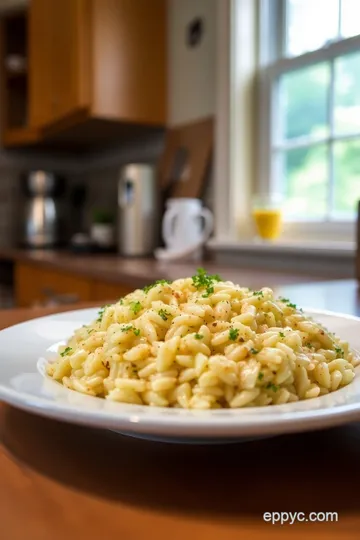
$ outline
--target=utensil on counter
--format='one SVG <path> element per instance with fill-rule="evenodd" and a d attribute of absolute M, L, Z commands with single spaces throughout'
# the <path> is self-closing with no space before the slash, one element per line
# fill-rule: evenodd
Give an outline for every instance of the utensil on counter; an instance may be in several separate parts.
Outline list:
<path fill-rule="evenodd" d="M 121 169 L 118 187 L 118 248 L 121 255 L 128 256 L 143 256 L 150 255 L 158 243 L 158 213 L 156 175 L 154 166 L 147 164 L 128 164 Z"/>
<path fill-rule="evenodd" d="M 188 259 L 187 258 L 198 260 L 202 254 L 202 247 L 211 235 L 213 228 L 213 217 L 212 212 L 208 209 L 203 207 L 201 199 L 191 198 L 174 198 L 168 200 L 166 204 L 167 208 L 164 215 L 162 225 L 162 235 L 165 243 L 166 249 L 159 249 L 155 250 L 155 257 L 162 260 Z"/>
<path fill-rule="evenodd" d="M 19 221 L 21 228 L 19 235 L 19 240 L 22 245 L 33 248 L 46 248 L 55 247 L 61 243 L 64 230 L 61 215 L 61 198 L 65 189 L 65 180 L 51 172 L 40 170 L 28 172 L 22 179 L 22 187 L 25 198 L 23 202 L 23 216 Z"/>
<path fill-rule="evenodd" d="M 159 164 L 159 170 L 160 188 L 165 201 L 167 198 L 187 197 L 196 198 L 200 197 L 204 194 L 210 166 L 212 152 L 214 133 L 214 122 L 212 117 L 168 129 L 165 139 L 165 148 Z"/>

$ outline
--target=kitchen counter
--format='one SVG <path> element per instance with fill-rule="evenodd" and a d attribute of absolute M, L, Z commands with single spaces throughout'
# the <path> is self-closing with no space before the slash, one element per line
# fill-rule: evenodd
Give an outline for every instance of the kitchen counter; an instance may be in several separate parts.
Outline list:
<path fill-rule="evenodd" d="M 159 279 L 166 279 L 173 280 L 181 277 L 193 275 L 197 267 L 204 266 L 211 273 L 219 273 L 223 279 L 230 280 L 251 287 L 256 288 L 267 285 L 273 287 L 281 285 L 323 280 L 324 276 L 320 277 L 309 274 L 277 271 L 257 268 L 243 268 L 223 265 L 216 263 L 204 261 L 191 263 L 168 263 L 160 262 L 150 258 L 125 258 L 112 254 L 88 254 L 84 255 L 76 254 L 66 251 L 38 250 L 30 250 L 11 248 L 0 248 L 0 260 L 20 261 L 45 268 L 58 270 L 84 277 L 98 279 L 108 283 L 128 285 L 132 287 L 141 287 Z"/>

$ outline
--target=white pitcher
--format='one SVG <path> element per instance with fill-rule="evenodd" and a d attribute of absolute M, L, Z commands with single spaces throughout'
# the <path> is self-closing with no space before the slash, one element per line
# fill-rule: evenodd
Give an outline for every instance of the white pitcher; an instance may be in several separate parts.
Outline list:
<path fill-rule="evenodd" d="M 162 234 L 167 249 L 173 251 L 178 251 L 185 250 L 194 246 L 200 246 L 208 240 L 213 228 L 213 216 L 210 210 L 202 207 L 202 200 L 194 198 L 171 198 L 166 203 L 166 210 L 163 218 L 162 227 Z"/>

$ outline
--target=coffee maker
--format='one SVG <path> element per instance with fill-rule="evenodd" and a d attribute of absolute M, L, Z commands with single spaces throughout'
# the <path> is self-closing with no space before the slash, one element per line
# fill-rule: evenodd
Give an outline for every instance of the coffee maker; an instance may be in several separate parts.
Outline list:
<path fill-rule="evenodd" d="M 49 171 L 37 170 L 28 173 L 22 177 L 21 182 L 23 197 L 22 219 L 20 221 L 19 241 L 21 245 L 31 248 L 50 248 L 55 247 L 61 244 L 63 240 L 62 205 L 62 196 L 65 190 L 65 184 L 64 179 Z"/>

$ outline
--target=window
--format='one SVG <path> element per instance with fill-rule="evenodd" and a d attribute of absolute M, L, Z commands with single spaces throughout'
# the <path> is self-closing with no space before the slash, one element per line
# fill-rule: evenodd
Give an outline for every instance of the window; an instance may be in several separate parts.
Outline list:
<path fill-rule="evenodd" d="M 354 220 L 357 201 L 360 195 L 360 0 L 261 0 L 260 7 L 261 97 L 260 119 L 263 129 L 259 161 L 264 161 L 260 175 L 261 188 L 281 193 L 284 199 L 285 218 L 289 221 L 323 221 L 342 222 Z"/>

